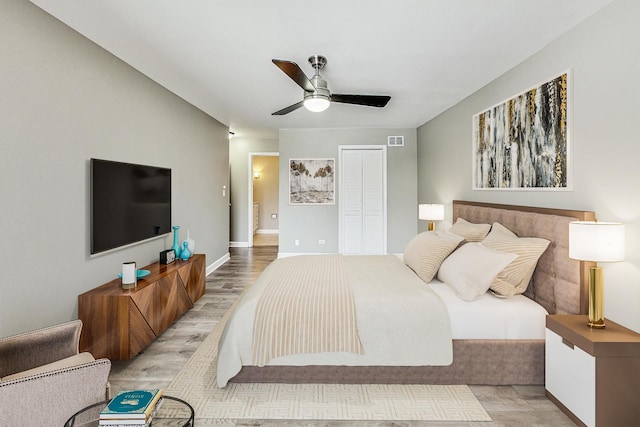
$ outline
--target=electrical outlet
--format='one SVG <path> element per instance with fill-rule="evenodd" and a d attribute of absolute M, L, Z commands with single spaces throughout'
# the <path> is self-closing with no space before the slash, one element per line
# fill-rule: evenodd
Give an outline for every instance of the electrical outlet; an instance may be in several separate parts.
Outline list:
<path fill-rule="evenodd" d="M 275 219 L 273 220 L 277 219 L 277 216 L 279 216 L 275 213 L 272 213 L 271 215 L 271 219 Z"/>
<path fill-rule="evenodd" d="M 319 245 L 325 245 L 326 243 L 327 242 L 323 239 L 322 239 L 318 241 Z"/>
<path fill-rule="evenodd" d="M 296 238 L 294 242 L 295 246 L 299 246 L 300 245 L 300 241 L 297 239 Z"/>

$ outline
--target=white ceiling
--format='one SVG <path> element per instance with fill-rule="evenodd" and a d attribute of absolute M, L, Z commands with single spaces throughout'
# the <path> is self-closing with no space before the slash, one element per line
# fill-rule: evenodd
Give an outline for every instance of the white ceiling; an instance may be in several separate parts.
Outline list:
<path fill-rule="evenodd" d="M 612 0 L 284 0 L 30 0 L 35 4 L 160 84 L 228 126 L 239 136 L 276 138 L 278 128 L 418 127 L 504 73 L 607 4 Z M 302 100 L 302 90 L 270 61 L 274 58 L 295 61 L 310 78 L 313 71 L 306 59 L 313 54 L 325 55 L 329 61 L 322 73 L 333 93 L 390 95 L 392 99 L 384 109 L 335 103 L 323 113 L 312 113 L 303 108 L 284 116 L 271 116 L 272 112 Z"/>

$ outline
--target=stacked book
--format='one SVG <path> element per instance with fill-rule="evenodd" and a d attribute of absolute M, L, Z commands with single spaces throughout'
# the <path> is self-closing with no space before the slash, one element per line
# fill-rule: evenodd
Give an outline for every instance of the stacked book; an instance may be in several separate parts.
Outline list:
<path fill-rule="evenodd" d="M 100 413 L 99 426 L 116 426 L 121 427 L 125 426 L 144 427 L 150 425 L 156 410 L 160 405 L 162 401 L 162 390 L 158 389 L 152 390 L 134 390 L 119 392 Z"/>

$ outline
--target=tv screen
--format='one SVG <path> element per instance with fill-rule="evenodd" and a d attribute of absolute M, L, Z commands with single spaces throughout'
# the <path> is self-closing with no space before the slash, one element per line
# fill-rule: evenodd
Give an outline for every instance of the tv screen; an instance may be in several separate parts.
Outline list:
<path fill-rule="evenodd" d="M 91 187 L 91 255 L 169 233 L 171 229 L 171 169 L 96 159 L 90 160 Z"/>

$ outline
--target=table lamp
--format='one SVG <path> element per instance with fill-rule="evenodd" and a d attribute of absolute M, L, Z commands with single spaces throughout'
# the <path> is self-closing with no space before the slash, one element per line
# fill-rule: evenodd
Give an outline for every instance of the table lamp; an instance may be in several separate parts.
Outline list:
<path fill-rule="evenodd" d="M 435 220 L 444 220 L 444 205 L 440 204 L 419 204 L 419 219 L 429 221 L 427 231 L 435 231 Z"/>
<path fill-rule="evenodd" d="M 616 262 L 624 260 L 625 252 L 625 229 L 623 223 L 588 221 L 578 221 L 569 223 L 569 258 L 584 261 L 595 261 L 596 265 L 590 268 L 588 315 L 588 326 L 594 328 L 605 328 L 603 302 L 604 298 L 603 291 L 603 269 L 598 266 L 597 262 Z"/>

